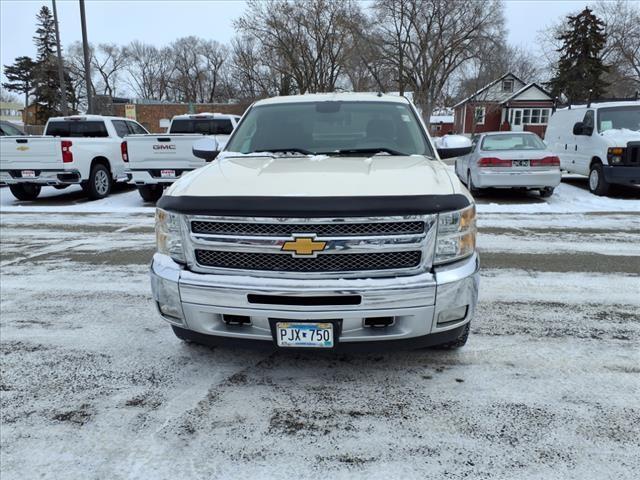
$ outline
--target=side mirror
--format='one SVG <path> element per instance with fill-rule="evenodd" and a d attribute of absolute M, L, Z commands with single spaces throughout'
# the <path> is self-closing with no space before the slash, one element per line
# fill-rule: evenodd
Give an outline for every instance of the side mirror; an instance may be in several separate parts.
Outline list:
<path fill-rule="evenodd" d="M 219 155 L 219 148 L 218 143 L 215 139 L 211 138 L 204 138 L 194 142 L 192 148 L 193 155 L 199 158 L 204 159 L 207 163 L 213 160 Z"/>
<path fill-rule="evenodd" d="M 436 148 L 441 159 L 463 156 L 469 154 L 472 150 L 472 143 L 470 139 L 462 135 L 444 135 L 446 136 L 440 137 L 435 140 Z"/>
<path fill-rule="evenodd" d="M 573 129 L 573 133 L 574 135 L 578 135 L 591 136 L 593 132 L 593 127 L 591 126 L 586 125 L 582 122 L 577 122 L 576 124 L 575 122 Z"/>
<path fill-rule="evenodd" d="M 576 122 L 573 127 L 573 135 L 583 135 L 583 132 L 584 126 L 583 122 Z"/>

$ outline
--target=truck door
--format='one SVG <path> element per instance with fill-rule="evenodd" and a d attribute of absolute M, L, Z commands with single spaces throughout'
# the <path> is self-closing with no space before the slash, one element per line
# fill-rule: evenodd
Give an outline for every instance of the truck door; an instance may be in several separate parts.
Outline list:
<path fill-rule="evenodd" d="M 584 133 L 581 135 L 575 135 L 574 155 L 575 171 L 580 174 L 585 175 L 589 175 L 589 168 L 594 149 L 595 117 L 593 110 L 587 110 L 582 120 L 584 130 L 590 129 L 591 133 L 590 134 Z"/>

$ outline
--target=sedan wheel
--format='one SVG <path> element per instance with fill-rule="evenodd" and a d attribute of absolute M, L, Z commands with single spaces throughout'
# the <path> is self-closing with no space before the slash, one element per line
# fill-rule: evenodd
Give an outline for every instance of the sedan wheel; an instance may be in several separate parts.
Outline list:
<path fill-rule="evenodd" d="M 468 171 L 467 176 L 467 188 L 472 195 L 474 196 L 479 194 L 480 190 L 474 186 L 472 178 L 471 173 L 472 172 Z"/>

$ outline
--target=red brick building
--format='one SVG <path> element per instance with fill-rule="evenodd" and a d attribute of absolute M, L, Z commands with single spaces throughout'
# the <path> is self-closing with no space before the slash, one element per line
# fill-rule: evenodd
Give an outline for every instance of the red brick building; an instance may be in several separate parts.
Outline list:
<path fill-rule="evenodd" d="M 484 87 L 454 106 L 454 130 L 459 133 L 475 133 L 493 131 L 533 131 L 543 138 L 549 118 L 551 115 L 554 103 L 551 95 L 536 83 L 526 84 L 512 73 L 507 73 Z"/>

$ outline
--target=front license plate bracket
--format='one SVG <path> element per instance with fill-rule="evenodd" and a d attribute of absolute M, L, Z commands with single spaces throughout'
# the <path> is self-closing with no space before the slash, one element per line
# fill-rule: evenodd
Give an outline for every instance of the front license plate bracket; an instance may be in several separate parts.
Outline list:
<path fill-rule="evenodd" d="M 336 348 L 340 337 L 343 322 L 339 319 L 304 320 L 276 318 L 269 318 L 270 327 L 274 344 L 277 348 L 288 349 L 302 349 L 307 350 L 311 349 L 326 350 L 331 350 Z M 284 344 L 285 342 L 279 341 L 280 330 L 279 326 L 285 325 L 294 327 L 300 325 L 309 335 L 309 329 L 304 327 L 309 326 L 330 324 L 332 332 L 331 339 L 332 341 L 330 346 L 317 345 L 289 344 Z M 304 339 L 300 338 L 301 342 Z M 295 333 L 294 338 L 295 341 Z"/>

